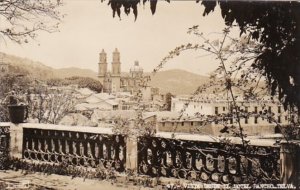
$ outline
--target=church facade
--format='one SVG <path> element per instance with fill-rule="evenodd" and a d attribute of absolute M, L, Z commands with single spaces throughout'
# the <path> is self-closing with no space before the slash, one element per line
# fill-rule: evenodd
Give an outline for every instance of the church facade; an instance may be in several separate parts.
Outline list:
<path fill-rule="evenodd" d="M 118 92 L 131 92 L 132 94 L 138 91 L 138 88 L 142 86 L 146 86 L 146 82 L 151 79 L 150 78 L 150 77 L 144 75 L 143 70 L 139 65 L 138 61 L 135 61 L 134 66 L 130 69 L 129 73 L 124 72 L 124 73 L 121 72 L 121 68 L 120 53 L 117 48 L 116 48 L 112 54 L 112 57 L 111 70 L 108 70 L 107 54 L 103 49 L 99 55 L 98 72 L 98 77 L 103 86 L 103 92 L 111 93 Z"/>

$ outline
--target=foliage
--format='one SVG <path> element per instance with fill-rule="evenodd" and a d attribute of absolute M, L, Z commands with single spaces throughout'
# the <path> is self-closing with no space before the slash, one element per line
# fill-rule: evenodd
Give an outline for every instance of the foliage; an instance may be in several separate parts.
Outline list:
<path fill-rule="evenodd" d="M 113 17 L 115 17 L 116 12 L 119 18 L 121 15 L 121 8 L 125 9 L 124 10 L 124 13 L 128 15 L 132 9 L 132 11 L 135 17 L 136 20 L 138 13 L 137 5 L 142 1 L 140 0 L 108 0 L 108 5 L 110 5 L 113 11 Z M 144 4 L 148 1 L 150 2 L 150 9 L 152 14 L 154 14 L 156 10 L 157 0 L 143 0 L 143 4 Z M 101 0 L 101 2 L 104 2 L 106 0 Z M 170 0 L 167 0 L 165 1 L 170 2 Z"/>
<path fill-rule="evenodd" d="M 219 66 L 215 71 L 211 73 L 210 80 L 205 84 L 197 89 L 191 96 L 189 101 L 184 105 L 177 120 L 181 120 L 190 102 L 197 100 L 201 100 L 201 95 L 209 89 L 213 89 L 214 94 L 220 94 L 222 100 L 226 100 L 228 112 L 222 113 L 218 113 L 211 115 L 206 115 L 200 112 L 195 114 L 195 117 L 200 120 L 202 126 L 214 123 L 224 127 L 220 131 L 222 135 L 220 135 L 221 143 L 225 143 L 226 150 L 229 154 L 236 153 L 244 155 L 249 159 L 251 159 L 246 156 L 252 152 L 249 148 L 250 142 L 244 128 L 241 124 L 241 120 L 246 118 L 253 117 L 264 119 L 276 126 L 283 135 L 286 141 L 292 139 L 298 135 L 299 130 L 297 126 L 299 126 L 299 120 L 295 120 L 296 110 L 289 106 L 289 121 L 284 126 L 274 117 L 274 113 L 268 110 L 266 105 L 262 97 L 268 94 L 267 82 L 264 85 L 265 78 L 264 71 L 258 68 L 253 68 L 252 65 L 260 55 L 261 49 L 264 45 L 254 40 L 250 39 L 249 35 L 244 35 L 240 38 L 234 38 L 230 36 L 230 28 L 225 28 L 221 37 L 212 41 L 207 38 L 199 30 L 200 26 L 194 26 L 188 29 L 188 33 L 199 37 L 199 42 L 192 44 L 190 43 L 176 47 L 165 57 L 162 60 L 158 66 L 154 69 L 154 73 L 158 72 L 168 61 L 188 50 L 204 51 L 214 58 L 219 62 Z M 255 111 L 251 112 L 245 110 L 238 100 L 239 96 L 243 98 L 244 103 L 254 101 L 261 105 L 263 110 L 258 112 Z M 241 148 L 237 148 L 230 137 L 237 137 L 241 139 L 242 144 Z M 275 104 L 277 96 L 270 100 Z M 262 180 L 268 180 L 266 176 L 261 176 Z M 178 122 L 174 127 L 175 131 L 178 126 Z M 259 179 L 252 179 L 254 183 Z M 259 171 L 264 173 L 267 171 Z M 201 132 L 201 128 L 198 130 Z M 274 157 L 273 159 L 278 159 Z"/>
<path fill-rule="evenodd" d="M 102 86 L 101 82 L 95 79 L 88 77 L 72 76 L 74 77 L 64 78 L 66 79 L 57 78 L 53 78 L 49 79 L 46 81 L 47 85 L 52 86 L 63 86 L 72 85 L 76 85 L 80 88 L 88 88 L 98 93 L 102 92 Z"/>
<path fill-rule="evenodd" d="M 73 110 L 76 103 L 76 100 L 72 92 L 64 90 L 61 90 L 53 88 L 51 89 L 46 87 L 36 86 L 33 90 L 28 92 L 27 97 L 28 104 L 29 108 L 30 117 L 33 119 L 37 119 L 38 123 L 44 123 L 57 124 L 62 118 Z"/>
<path fill-rule="evenodd" d="M 16 91 L 20 91 L 24 92 L 24 89 L 28 88 L 30 85 L 32 81 L 32 79 L 28 76 L 28 72 L 25 71 L 20 68 L 15 66 L 9 65 L 9 73 L 5 73 L 2 75 L 0 75 L 1 84 L 0 87 L 0 97 L 2 98 L 6 96 L 8 92 L 12 91 L 12 90 Z"/>
<path fill-rule="evenodd" d="M 0 107 L 0 121 L 5 121 L 3 122 L 9 121 L 7 105 L 11 103 L 9 99 L 11 98 L 9 97 L 16 97 L 15 100 L 23 102 L 25 101 L 24 94 L 25 96 L 26 91 L 31 85 L 33 81 L 30 77 L 29 77 L 27 72 L 18 67 L 9 65 L 9 73 L 5 73 L 1 75 L 0 76 L 1 85 L 0 86 L 0 98 L 1 102 Z"/>
<path fill-rule="evenodd" d="M 116 134 L 120 134 L 128 136 L 129 138 L 143 136 L 150 136 L 154 135 L 156 131 L 155 132 L 154 126 L 156 126 L 156 124 L 154 120 L 145 120 L 142 115 L 143 111 L 137 111 L 136 114 L 136 118 L 132 121 L 120 117 L 116 117 L 112 118 L 113 122 L 113 132 Z"/>
<path fill-rule="evenodd" d="M 240 34 L 247 33 L 253 39 L 258 41 L 264 45 L 260 49 L 260 54 L 252 65 L 254 69 L 258 69 L 263 71 L 264 76 L 266 76 L 273 96 L 277 92 L 279 93 L 279 97 L 284 103 L 286 109 L 288 105 L 293 106 L 300 107 L 300 98 L 298 94 L 300 93 L 300 66 L 299 62 L 300 42 L 300 32 L 299 27 L 300 17 L 299 13 L 300 9 L 300 3 L 298 2 L 244 2 L 245 3 L 230 1 L 232 2 L 219 1 L 218 3 L 222 11 L 222 16 L 227 26 L 231 26 L 236 22 L 241 30 Z M 208 14 L 214 10 L 216 6 L 216 2 L 203 1 L 202 3 L 205 7 L 204 15 Z"/>
<path fill-rule="evenodd" d="M 72 111 L 75 103 L 75 98 L 71 92 L 65 92 L 58 90 L 54 88 L 51 89 L 44 85 L 43 82 L 35 80 L 30 76 L 28 72 L 23 69 L 22 68 L 10 65 L 9 68 L 9 73 L 0 76 L 1 81 L 0 90 L 0 97 L 1 101 L 0 110 L 0 121 L 9 121 L 7 104 L 10 104 L 9 99 L 11 96 L 16 97 L 18 102 L 22 102 L 29 106 L 29 115 L 31 119 L 37 119 L 38 122 L 49 123 L 58 123 L 60 119 L 68 113 Z"/>
<path fill-rule="evenodd" d="M 117 175 L 115 168 L 111 167 L 106 168 L 102 165 L 94 169 L 77 166 L 68 165 L 64 163 L 60 163 L 51 165 L 47 164 L 33 163 L 27 162 L 23 160 L 14 158 L 15 159 L 9 159 L 5 167 L 9 169 L 16 170 L 21 170 L 24 175 L 36 172 L 40 172 L 46 175 L 56 174 L 60 175 L 69 176 L 73 179 L 74 178 L 79 177 L 83 178 L 83 182 L 87 179 L 93 179 L 109 181 L 112 185 L 118 182 L 118 178 L 124 178 Z M 123 185 L 128 183 L 134 183 L 133 185 L 148 187 L 153 187 L 153 182 L 152 184 L 153 179 L 147 178 L 144 176 L 143 178 L 139 178 L 130 171 L 125 171 L 127 175 L 125 179 L 120 180 Z"/>
<path fill-rule="evenodd" d="M 102 92 L 102 86 L 101 82 L 95 79 L 87 77 L 80 77 L 76 76 L 74 77 L 66 78 L 65 84 L 71 84 L 78 85 L 79 88 L 89 88 L 89 89 L 94 91 L 98 93 Z"/>
<path fill-rule="evenodd" d="M 30 38 L 35 38 L 38 31 L 54 32 L 58 30 L 58 23 L 53 23 L 53 21 L 60 21 L 61 14 L 58 9 L 62 4 L 59 0 L 12 0 L 0 0 L 0 16 L 1 22 L 0 33 L 2 38 L 11 40 L 18 43 L 27 43 Z"/>
<path fill-rule="evenodd" d="M 21 170 L 27 173 L 36 172 L 41 172 L 48 175 L 53 174 L 72 176 L 72 178 L 79 177 L 83 177 L 85 181 L 86 178 L 91 179 L 98 179 L 105 180 L 105 179 L 109 180 L 114 181 L 116 177 L 116 171 L 111 168 L 106 168 L 102 165 L 104 164 L 98 166 L 95 170 L 88 170 L 87 168 L 83 167 L 78 167 L 66 164 L 67 163 L 62 162 L 62 163 L 50 165 L 48 164 L 30 163 L 23 160 L 13 158 L 8 161 L 7 167 L 11 169 L 17 170 Z"/>
<path fill-rule="evenodd" d="M 61 86 L 65 84 L 64 80 L 60 78 L 49 78 L 51 79 L 47 79 L 46 82 L 47 85 L 52 87 L 57 86 Z"/>

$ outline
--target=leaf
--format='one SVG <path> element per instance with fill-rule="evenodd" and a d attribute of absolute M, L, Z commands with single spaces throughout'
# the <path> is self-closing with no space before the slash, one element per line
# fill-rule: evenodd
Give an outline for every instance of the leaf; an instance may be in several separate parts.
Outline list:
<path fill-rule="evenodd" d="M 138 15 L 137 6 L 134 6 L 133 9 L 133 13 L 135 17 L 135 21 L 136 20 Z"/>
<path fill-rule="evenodd" d="M 203 0 L 201 4 L 205 6 L 205 9 L 203 13 L 203 16 L 207 15 L 211 12 L 213 12 L 216 6 L 216 1 L 207 0 Z"/>
<path fill-rule="evenodd" d="M 157 0 L 150 0 L 150 7 L 152 14 L 155 14 L 157 2 Z"/>
<path fill-rule="evenodd" d="M 222 133 L 229 133 L 229 128 L 226 126 L 224 126 L 224 128 L 219 131 Z"/>
<path fill-rule="evenodd" d="M 259 32 L 258 31 L 254 31 L 252 34 L 252 38 L 256 40 L 258 40 L 259 36 Z"/>

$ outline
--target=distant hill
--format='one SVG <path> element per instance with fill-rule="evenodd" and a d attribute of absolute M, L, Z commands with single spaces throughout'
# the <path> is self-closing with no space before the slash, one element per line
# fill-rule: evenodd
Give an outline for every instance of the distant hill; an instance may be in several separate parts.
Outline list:
<path fill-rule="evenodd" d="M 27 71 L 35 78 L 42 79 L 59 78 L 63 78 L 75 76 L 97 78 L 97 73 L 91 70 L 87 69 L 83 69 L 72 67 L 69 68 L 55 69 L 51 67 L 47 66 L 40 62 L 30 60 L 30 59 L 19 57 L 12 55 L 5 54 L 0 52 L 0 56 L 3 61 L 3 62 L 16 66 L 20 67 Z"/>
<path fill-rule="evenodd" d="M 208 77 L 203 76 L 192 73 L 184 70 L 175 69 L 173 70 L 161 71 L 155 74 L 152 78 L 151 82 L 149 83 L 151 86 L 160 88 L 160 92 L 165 93 L 170 92 L 176 95 L 193 93 L 197 88 L 200 85 L 204 83 L 208 80 Z M 17 66 L 27 71 L 33 77 L 39 79 L 63 78 L 75 76 L 97 78 L 97 73 L 91 70 L 87 69 L 83 69 L 72 67 L 59 69 L 55 69 L 45 65 L 41 62 L 33 61 L 29 59 L 6 54 L 0 52 L 0 56 L 4 63 L 8 63 L 12 65 Z"/>
<path fill-rule="evenodd" d="M 63 78 L 75 76 L 88 77 L 92 78 L 97 79 L 97 73 L 93 71 L 88 69 L 84 69 L 73 67 L 68 67 L 70 68 L 55 69 L 56 74 L 58 78 Z"/>
<path fill-rule="evenodd" d="M 46 66 L 40 62 L 30 60 L 30 59 L 18 57 L 13 55 L 10 55 L 3 53 L 0 52 L 1 61 L 2 61 L 5 63 L 7 63 L 13 66 L 16 66 L 23 69 L 23 70 L 29 72 L 32 77 L 40 79 L 42 78 L 46 79 L 54 77 L 54 69 L 50 67 Z"/>
<path fill-rule="evenodd" d="M 159 87 L 161 92 L 165 93 L 170 92 L 173 94 L 177 95 L 184 94 L 190 94 L 194 92 L 198 87 L 208 81 L 209 78 L 205 76 L 198 75 L 187 71 L 176 69 L 173 70 L 161 71 L 155 74 L 152 78 L 150 85 L 154 87 Z"/>

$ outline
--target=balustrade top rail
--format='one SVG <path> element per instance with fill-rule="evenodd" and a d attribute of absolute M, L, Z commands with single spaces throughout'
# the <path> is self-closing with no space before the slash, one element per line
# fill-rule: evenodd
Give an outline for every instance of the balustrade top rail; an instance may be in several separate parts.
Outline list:
<path fill-rule="evenodd" d="M 9 126 L 12 124 L 9 122 L 0 122 L 0 127 L 4 127 Z"/>
<path fill-rule="evenodd" d="M 100 134 L 114 134 L 112 128 L 106 127 L 108 128 L 101 127 L 97 127 L 79 126 L 74 126 L 58 125 L 50 124 L 32 123 L 22 123 L 17 125 L 13 124 L 9 124 L 11 125 L 15 125 L 17 127 L 28 128 L 37 129 L 41 129 L 54 130 L 61 131 L 80 132 Z"/>
<path fill-rule="evenodd" d="M 28 128 L 41 129 L 54 130 L 63 131 L 82 132 L 98 134 L 107 134 L 111 135 L 115 134 L 111 127 L 98 127 L 78 126 L 74 126 L 58 125 L 50 124 L 32 123 L 28 123 L 14 124 L 7 122 L 0 122 L 0 126 L 9 126 L 14 125 L 17 127 Z M 157 132 L 154 136 L 158 137 L 170 139 L 187 140 L 197 141 L 212 142 L 219 142 L 222 138 L 210 135 L 193 134 L 183 133 L 162 132 Z M 273 134 L 275 135 L 261 136 L 250 136 L 246 139 L 249 140 L 251 145 L 260 146 L 271 146 L 273 147 L 278 145 L 274 145 L 277 139 L 283 138 L 282 134 Z M 232 143 L 237 144 L 242 144 L 240 137 L 225 137 L 231 139 Z"/>
<path fill-rule="evenodd" d="M 213 142 L 217 143 L 221 141 L 222 137 L 218 137 L 210 135 L 193 134 L 181 133 L 162 132 L 158 132 L 155 136 L 161 138 L 171 139 L 182 140 L 198 141 L 205 142 Z M 271 136 L 269 135 L 264 138 L 265 137 L 253 136 L 249 136 L 246 140 L 250 140 L 250 145 L 257 146 L 262 146 L 267 147 L 265 146 L 273 147 L 277 147 L 280 145 L 276 145 L 276 139 L 274 138 L 282 138 L 282 135 L 277 135 Z M 233 144 L 242 144 L 242 142 L 240 137 L 227 137 L 225 138 L 230 139 Z"/>

